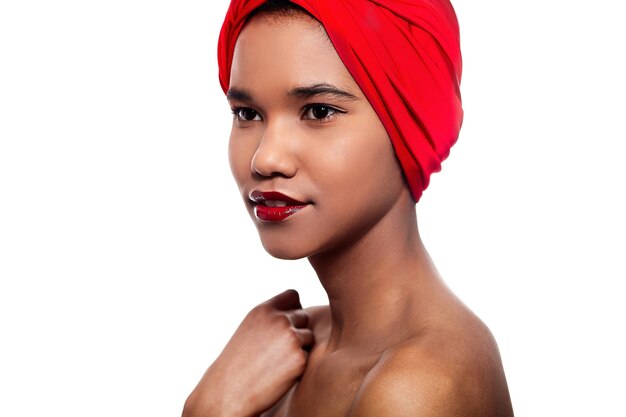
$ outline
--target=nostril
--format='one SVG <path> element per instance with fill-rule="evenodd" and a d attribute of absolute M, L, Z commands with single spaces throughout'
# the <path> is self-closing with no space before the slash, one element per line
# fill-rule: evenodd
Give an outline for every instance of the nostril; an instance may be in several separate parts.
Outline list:
<path fill-rule="evenodd" d="M 292 176 L 293 175 L 288 175 L 280 171 L 270 171 L 272 172 L 258 170 L 253 165 L 252 170 L 253 174 L 254 174 L 260 177 L 268 177 L 266 178 L 274 177 L 283 177 L 287 178 Z"/>
<path fill-rule="evenodd" d="M 287 151 L 283 149 L 270 149 L 266 147 L 263 147 L 258 149 L 251 162 L 251 171 L 255 174 L 261 177 L 293 177 L 297 171 L 297 168 L 293 156 Z"/>

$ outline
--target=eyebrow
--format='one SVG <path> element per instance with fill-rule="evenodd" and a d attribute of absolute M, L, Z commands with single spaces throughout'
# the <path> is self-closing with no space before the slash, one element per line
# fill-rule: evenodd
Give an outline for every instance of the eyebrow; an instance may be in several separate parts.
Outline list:
<path fill-rule="evenodd" d="M 228 100 L 232 100 L 248 102 L 252 101 L 252 95 L 246 90 L 239 89 L 233 88 L 229 88 L 226 95 Z"/>
<path fill-rule="evenodd" d="M 304 99 L 308 99 L 316 96 L 325 95 L 333 97 L 337 99 L 350 100 L 358 100 L 358 97 L 353 94 L 332 85 L 322 83 L 309 86 L 293 88 L 288 92 L 288 96 Z"/>
<path fill-rule="evenodd" d="M 351 93 L 330 84 L 321 83 L 309 86 L 297 87 L 289 90 L 287 94 L 288 96 L 303 99 L 309 99 L 313 97 L 324 95 L 343 100 L 358 100 L 358 97 Z M 233 88 L 229 88 L 226 95 L 228 100 L 233 100 L 238 101 L 249 102 L 253 102 L 252 94 L 248 91 L 244 89 Z"/>

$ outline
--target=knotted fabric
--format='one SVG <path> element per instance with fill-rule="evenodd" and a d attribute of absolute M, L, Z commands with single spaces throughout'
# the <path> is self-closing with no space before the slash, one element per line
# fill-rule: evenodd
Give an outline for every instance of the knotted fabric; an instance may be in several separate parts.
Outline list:
<path fill-rule="evenodd" d="M 339 56 L 369 101 L 388 133 L 414 199 L 417 202 L 428 185 L 431 173 L 440 171 L 442 161 L 448 157 L 451 147 L 457 140 L 463 117 L 460 89 L 462 66 L 458 24 L 454 10 L 449 0 L 293 0 L 291 1 L 305 9 L 323 25 Z M 219 79 L 225 93 L 228 89 L 234 49 L 237 38 L 251 12 L 263 4 L 266 0 L 232 0 L 221 31 L 218 47 Z"/>

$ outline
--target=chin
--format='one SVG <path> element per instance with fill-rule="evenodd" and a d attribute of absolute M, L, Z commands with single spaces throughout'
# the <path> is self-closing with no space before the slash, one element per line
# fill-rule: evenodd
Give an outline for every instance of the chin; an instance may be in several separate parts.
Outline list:
<path fill-rule="evenodd" d="M 267 253 L 276 258 L 287 260 L 294 260 L 306 258 L 319 249 L 319 240 L 317 235 L 309 228 L 300 226 L 293 222 L 288 221 L 274 224 L 264 224 L 260 222 L 255 222 L 257 227 L 258 235 L 263 247 Z M 306 238 L 301 237 L 306 235 Z"/>
<path fill-rule="evenodd" d="M 309 256 L 310 253 L 297 245 L 291 245 L 286 242 L 267 242 L 263 240 L 262 241 L 263 246 L 267 253 L 276 258 L 286 260 L 295 260 L 304 258 Z"/>

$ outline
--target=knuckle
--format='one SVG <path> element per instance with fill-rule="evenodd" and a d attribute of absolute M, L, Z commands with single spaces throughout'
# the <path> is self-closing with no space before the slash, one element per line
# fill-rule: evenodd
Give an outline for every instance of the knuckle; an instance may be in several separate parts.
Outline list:
<path fill-rule="evenodd" d="M 292 348 L 296 348 L 300 350 L 301 342 L 299 335 L 294 331 L 289 331 L 287 334 L 287 339 Z"/>
<path fill-rule="evenodd" d="M 265 304 L 260 304 L 252 308 L 248 314 L 249 316 L 254 317 L 262 317 L 267 316 L 270 312 L 270 307 Z"/>
<path fill-rule="evenodd" d="M 258 306 L 253 307 L 249 312 L 247 316 L 254 316 L 258 315 L 261 311 L 262 310 L 261 305 L 256 305 Z"/>
<path fill-rule="evenodd" d="M 297 353 L 299 354 L 294 355 L 294 367 L 298 372 L 298 374 L 301 374 L 305 370 L 307 363 L 308 359 L 306 353 L 301 350 Z"/>
<path fill-rule="evenodd" d="M 260 313 L 262 312 L 266 312 L 269 310 L 270 306 L 267 303 L 263 302 L 265 303 L 261 303 L 254 307 L 252 310 Z"/>
<path fill-rule="evenodd" d="M 276 314 L 273 319 L 277 326 L 278 326 L 283 330 L 287 330 L 291 328 L 291 322 L 289 318 L 284 314 Z"/>

